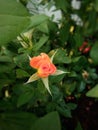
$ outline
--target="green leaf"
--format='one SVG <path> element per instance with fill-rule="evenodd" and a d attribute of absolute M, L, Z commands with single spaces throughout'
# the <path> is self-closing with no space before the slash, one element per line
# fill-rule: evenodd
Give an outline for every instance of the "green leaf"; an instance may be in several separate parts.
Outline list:
<path fill-rule="evenodd" d="M 86 93 L 86 96 L 91 97 L 98 98 L 98 83 L 97 85 Z"/>
<path fill-rule="evenodd" d="M 28 129 L 29 130 L 33 122 L 34 123 L 36 121 L 37 117 L 31 113 L 23 112 L 13 112 L 11 113 L 1 113 L 0 116 L 0 130 L 27 130 Z"/>
<path fill-rule="evenodd" d="M 38 42 L 38 43 L 35 44 L 33 48 L 34 51 L 36 51 L 40 49 L 48 40 L 49 37 L 47 36 L 42 36 Z"/>
<path fill-rule="evenodd" d="M 3 68 L 1 69 L 0 69 L 0 73 L 6 72 L 10 72 L 13 68 L 14 70 L 15 64 L 11 63 L 0 63 L 0 68 Z"/>
<path fill-rule="evenodd" d="M 77 47 L 81 46 L 83 44 L 83 40 L 84 40 L 81 34 L 77 32 L 78 33 L 75 33 L 74 37 L 76 44 Z"/>
<path fill-rule="evenodd" d="M 24 7 L 19 1 L 15 0 L 14 1 L 12 0 L 7 0 L 7 3 L 6 0 L 0 0 L 0 14 L 4 15 L 2 14 L 6 15 L 10 15 L 23 16 L 27 16 L 28 14 L 27 10 L 24 8 Z M 20 10 L 21 8 L 21 12 Z"/>
<path fill-rule="evenodd" d="M 60 75 L 52 76 L 50 77 L 50 81 L 52 84 L 57 83 L 59 83 L 59 85 L 62 81 L 65 75 L 66 74 L 62 74 Z"/>
<path fill-rule="evenodd" d="M 63 45 L 64 45 L 64 43 L 68 40 L 70 32 L 69 31 L 71 26 L 69 22 L 65 22 L 67 23 L 60 29 L 60 39 Z"/>
<path fill-rule="evenodd" d="M 95 0 L 94 7 L 97 12 L 98 12 L 98 0 Z"/>
<path fill-rule="evenodd" d="M 76 82 L 75 81 L 73 82 L 68 83 L 66 81 L 64 85 L 64 90 L 66 94 L 67 95 L 71 95 L 74 91 L 76 88 Z"/>
<path fill-rule="evenodd" d="M 7 101 L 8 100 L 2 99 L 4 100 L 0 101 L 0 111 L 8 111 L 11 110 L 9 111 L 13 110 L 14 107 L 12 103 Z"/>
<path fill-rule="evenodd" d="M 64 63 L 68 64 L 71 63 L 71 58 L 67 56 L 66 55 L 66 51 L 62 49 L 59 49 L 56 54 L 55 53 L 54 60 L 53 58 L 55 64 L 58 63 Z"/>
<path fill-rule="evenodd" d="M 19 34 L 20 33 L 29 25 L 30 19 L 29 19 L 27 11 L 23 5 L 19 2 L 15 0 L 8 0 L 6 3 L 6 0 L 0 0 L 0 45 L 4 44 L 9 42 L 15 38 L 16 38 L 17 34 L 18 36 Z"/>
<path fill-rule="evenodd" d="M 26 69 L 30 70 L 31 68 L 29 65 L 29 59 L 27 55 L 28 54 L 22 54 L 20 55 L 16 55 L 18 56 L 14 57 L 14 62 L 16 65 L 24 70 L 28 70 Z"/>
<path fill-rule="evenodd" d="M 72 110 L 76 109 L 77 105 L 74 103 L 67 103 L 67 107 L 71 110 Z"/>
<path fill-rule="evenodd" d="M 0 89 L 2 89 L 2 87 L 4 87 L 4 86 L 8 86 L 8 85 L 13 84 L 14 80 L 16 80 L 15 74 L 13 70 L 13 68 L 10 68 L 11 65 L 8 66 L 8 68 L 10 68 L 8 71 L 5 70 L 6 68 L 2 68 L 0 65 L 1 68 L 2 68 L 2 69 L 0 69 Z M 2 70 L 2 73 L 1 70 Z M 3 65 L 2 65 L 3 66 Z M 3 69 L 3 70 L 2 69 Z"/>
<path fill-rule="evenodd" d="M 25 71 L 21 69 L 18 69 L 17 68 L 16 73 L 17 78 L 29 77 L 30 75 Z"/>
<path fill-rule="evenodd" d="M 64 116 L 70 118 L 72 117 L 70 109 L 60 106 L 57 106 L 56 109 Z"/>
<path fill-rule="evenodd" d="M 34 123 L 31 130 L 61 130 L 61 128 L 59 116 L 57 112 L 52 112 L 39 119 Z"/>
<path fill-rule="evenodd" d="M 61 0 L 54 0 L 57 7 L 61 9 L 66 12 L 68 7 L 69 6 L 68 1 L 64 0 L 60 1 Z"/>
<path fill-rule="evenodd" d="M 81 126 L 80 122 L 78 122 L 77 127 L 76 126 L 75 130 L 83 130 Z"/>
<path fill-rule="evenodd" d="M 80 92 L 83 92 L 84 88 L 85 90 L 86 84 L 84 81 L 81 81 L 79 84 L 78 88 L 77 86 L 77 90 L 80 94 Z"/>
<path fill-rule="evenodd" d="M 49 34 L 49 30 L 48 26 L 47 21 L 43 22 L 36 28 L 39 30 L 44 33 Z"/>
<path fill-rule="evenodd" d="M 28 30 L 29 29 L 42 23 L 48 19 L 50 19 L 45 15 L 41 14 L 39 15 L 35 15 L 31 17 L 30 18 L 30 25 L 28 26 Z"/>
<path fill-rule="evenodd" d="M 12 62 L 12 61 L 11 57 L 7 56 L 0 56 L 0 62 Z"/>
<path fill-rule="evenodd" d="M 98 55 L 97 57 L 98 51 L 98 40 L 93 46 L 90 52 L 90 55 L 94 63 L 94 64 L 98 65 Z"/>
<path fill-rule="evenodd" d="M 73 58 L 74 65 L 73 66 L 74 71 L 78 72 L 82 70 L 83 68 L 84 70 L 84 66 L 87 67 L 88 65 L 87 58 L 84 56 L 81 56 Z"/>
<path fill-rule="evenodd" d="M 21 94 L 18 99 L 17 106 L 19 107 L 29 102 L 30 100 L 30 98 L 31 100 L 34 95 L 34 93 L 33 89 L 29 89 L 28 87 L 28 90 Z"/>

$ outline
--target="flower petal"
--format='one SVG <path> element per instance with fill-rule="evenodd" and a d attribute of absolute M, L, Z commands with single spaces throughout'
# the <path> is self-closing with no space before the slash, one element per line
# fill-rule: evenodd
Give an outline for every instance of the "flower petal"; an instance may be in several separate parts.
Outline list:
<path fill-rule="evenodd" d="M 41 78 L 43 83 L 44 84 L 46 89 L 47 89 L 51 96 L 52 96 L 52 94 L 49 87 L 48 78 Z"/>
<path fill-rule="evenodd" d="M 35 73 L 31 76 L 30 77 L 26 83 L 25 84 L 32 82 L 33 82 L 39 79 L 41 77 L 38 77 L 37 73 Z"/>

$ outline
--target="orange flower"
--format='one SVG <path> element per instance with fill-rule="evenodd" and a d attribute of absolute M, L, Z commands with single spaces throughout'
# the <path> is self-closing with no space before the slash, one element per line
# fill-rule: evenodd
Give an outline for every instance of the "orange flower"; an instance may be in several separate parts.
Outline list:
<path fill-rule="evenodd" d="M 50 75 L 54 74 L 56 72 L 56 68 L 54 64 L 47 62 L 43 62 L 40 66 L 38 70 L 38 76 L 41 77 L 48 77 Z"/>
<path fill-rule="evenodd" d="M 38 56 L 36 56 L 30 59 L 30 66 L 36 69 L 38 69 L 42 62 L 43 63 L 44 61 L 48 62 L 51 62 L 49 56 L 47 54 L 43 53 L 42 53 Z"/>
<path fill-rule="evenodd" d="M 51 62 L 51 61 L 48 55 L 44 53 L 39 54 L 41 55 L 31 58 L 30 62 L 30 66 L 38 70 L 37 72 L 38 76 L 42 78 L 47 77 L 50 75 L 54 74 L 56 72 L 56 68 L 54 64 L 52 63 Z"/>
<path fill-rule="evenodd" d="M 42 81 L 45 86 L 45 87 L 51 95 L 52 95 L 52 94 L 49 87 L 48 78 L 49 75 L 53 75 L 54 76 L 66 73 L 69 73 L 61 70 L 58 70 L 54 64 L 52 62 L 53 59 L 55 54 L 56 54 L 57 51 L 55 52 L 54 53 L 50 59 L 49 56 L 47 54 L 43 53 L 42 53 L 38 56 L 36 56 L 32 58 L 29 57 L 30 61 L 30 66 L 38 70 L 37 71 L 37 72 L 30 76 L 27 82 L 26 83 L 26 84 L 32 82 L 33 82 L 41 78 Z"/>

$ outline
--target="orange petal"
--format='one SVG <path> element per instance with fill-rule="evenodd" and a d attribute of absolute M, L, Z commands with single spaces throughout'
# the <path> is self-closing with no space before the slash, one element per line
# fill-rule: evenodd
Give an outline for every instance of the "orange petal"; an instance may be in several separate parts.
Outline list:
<path fill-rule="evenodd" d="M 39 56 L 31 58 L 30 62 L 30 66 L 36 69 L 39 67 L 39 63 L 41 59 L 41 56 Z"/>
<path fill-rule="evenodd" d="M 36 56 L 30 59 L 30 66 L 36 69 L 38 69 L 41 64 L 45 61 L 46 62 L 51 62 L 51 61 L 48 55 L 44 53 L 42 53 L 38 56 Z"/>
<path fill-rule="evenodd" d="M 42 78 L 43 77 L 48 77 L 50 75 L 54 74 L 56 71 L 56 69 L 55 65 L 49 62 L 43 62 L 40 66 L 38 70 L 38 76 Z"/>

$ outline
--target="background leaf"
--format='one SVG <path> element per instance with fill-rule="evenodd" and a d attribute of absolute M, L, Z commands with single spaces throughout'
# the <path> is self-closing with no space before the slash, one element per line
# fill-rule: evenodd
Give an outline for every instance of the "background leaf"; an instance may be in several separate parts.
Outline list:
<path fill-rule="evenodd" d="M 13 112 L 11 113 L 0 113 L 0 130 L 9 130 L 7 129 L 12 130 L 12 129 L 15 130 L 27 130 L 28 129 L 29 130 L 32 124 L 33 122 L 34 124 L 34 121 L 38 118 L 36 116 L 31 113 L 23 112 Z"/>
<path fill-rule="evenodd" d="M 97 85 L 86 93 L 86 96 L 91 97 L 98 98 L 98 83 Z"/>
<path fill-rule="evenodd" d="M 21 69 L 17 69 L 16 72 L 17 78 L 29 77 L 30 75 L 25 71 Z"/>
<path fill-rule="evenodd" d="M 34 94 L 34 93 L 33 89 L 29 89 L 29 87 L 25 92 L 20 95 L 18 99 L 17 106 L 19 107 L 27 103 L 33 98 Z"/>
<path fill-rule="evenodd" d="M 67 0 L 61 0 L 63 1 L 57 0 L 55 0 L 56 6 L 66 12 L 69 5 Z"/>
<path fill-rule="evenodd" d="M 37 51 L 47 42 L 49 37 L 47 36 L 42 36 L 38 42 L 38 43 L 35 44 L 33 48 L 33 50 Z"/>
<path fill-rule="evenodd" d="M 28 18 L 28 13 L 25 7 L 19 2 L 15 0 L 14 1 L 12 0 L 8 0 L 6 3 L 6 0 L 0 0 L 0 45 L 10 42 L 12 40 L 27 27 L 30 21 L 29 16 Z"/>
<path fill-rule="evenodd" d="M 98 64 L 98 55 L 97 57 L 98 51 L 98 40 L 93 46 L 90 52 L 90 55 L 96 65 Z"/>
<path fill-rule="evenodd" d="M 39 119 L 35 122 L 31 130 L 56 130 L 54 129 L 58 130 L 61 130 L 60 122 L 58 113 L 56 112 L 52 112 Z"/>
<path fill-rule="evenodd" d="M 30 18 L 30 26 L 29 24 L 28 29 L 38 25 L 42 23 L 48 19 L 48 17 L 47 16 L 42 14 L 43 15 L 35 15 L 31 17 Z"/>
<path fill-rule="evenodd" d="M 78 122 L 77 127 L 76 126 L 75 130 L 83 130 L 81 126 L 80 122 Z"/>
<path fill-rule="evenodd" d="M 54 60 L 53 58 L 55 64 L 58 63 L 64 63 L 68 64 L 71 63 L 71 58 L 67 56 L 66 55 L 66 51 L 62 49 L 59 49 L 56 54 L 55 53 Z"/>

